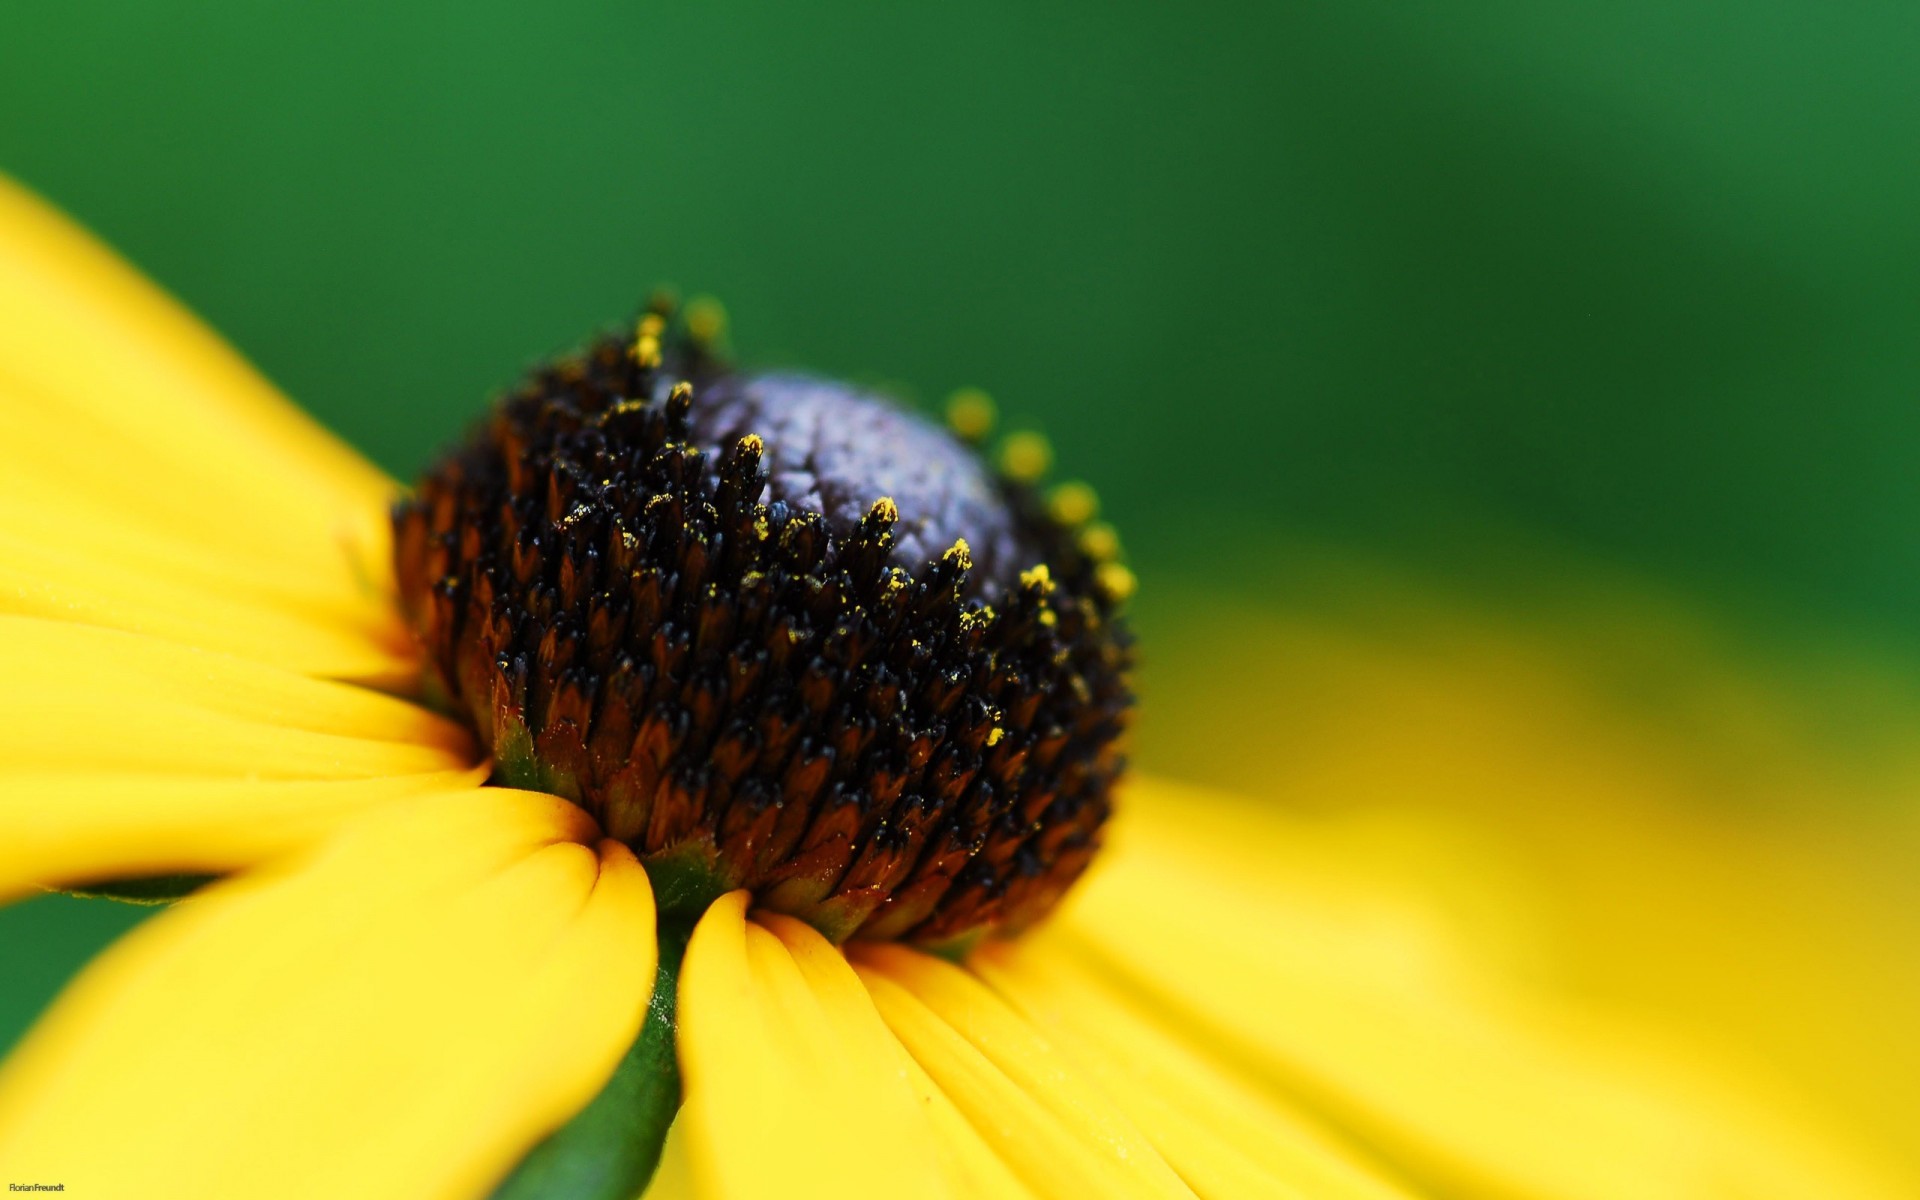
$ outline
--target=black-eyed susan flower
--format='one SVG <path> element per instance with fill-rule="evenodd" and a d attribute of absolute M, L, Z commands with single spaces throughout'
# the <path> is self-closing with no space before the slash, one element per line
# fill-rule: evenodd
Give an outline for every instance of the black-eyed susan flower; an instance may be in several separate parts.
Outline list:
<path fill-rule="evenodd" d="M 986 439 L 994 413 L 978 393 L 954 399 L 955 439 L 848 387 L 808 378 L 738 374 L 710 354 L 718 313 L 652 308 L 633 330 L 540 371 L 405 494 L 289 406 L 193 321 L 59 217 L 8 187 L 0 214 L 0 889 L 178 890 L 215 876 L 90 966 L 0 1070 L 0 1175 L 85 1196 L 870 1196 L 1823 1196 L 1875 1194 L 1873 1182 L 1804 1129 L 1695 1082 L 1649 1071 L 1473 972 L 1443 941 L 1347 892 L 1309 825 L 1257 804 L 1122 773 L 1131 652 L 1121 609 L 1133 582 L 1085 485 L 1044 486 L 1046 442 L 1010 437 L 991 471 L 961 443 Z"/>

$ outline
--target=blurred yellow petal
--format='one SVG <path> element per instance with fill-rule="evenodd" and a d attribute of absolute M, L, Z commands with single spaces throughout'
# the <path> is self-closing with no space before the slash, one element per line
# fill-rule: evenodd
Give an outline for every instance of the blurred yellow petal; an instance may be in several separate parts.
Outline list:
<path fill-rule="evenodd" d="M 0 896 L 33 884 L 72 884 L 140 874 L 232 869 L 312 840 L 363 809 L 423 790 L 477 784 L 472 740 L 461 728 L 406 701 L 356 686 L 315 679 L 177 643 L 91 626 L 0 614 L 0 664 L 9 685 L 0 691 L 0 827 Z"/>
<path fill-rule="evenodd" d="M 409 650 L 392 611 L 386 508 L 394 488 L 380 473 L 289 404 L 211 333 L 97 242 L 13 183 L 0 178 L 0 531 L 7 533 L 10 571 L 0 578 L 0 610 L 47 612 L 64 603 L 68 618 L 160 633 L 226 649 L 252 648 L 277 663 L 336 677 L 402 679 Z M 247 601 L 283 610 L 223 631 L 223 614 L 212 611 L 196 622 L 186 599 L 198 594 L 215 607 Z M 144 614 L 136 581 L 145 575 L 168 588 Z"/>
<path fill-rule="evenodd" d="M 0 824 L 8 833 L 0 843 L 0 898 L 29 884 L 56 887 L 175 874 L 226 874 L 317 842 L 348 819 L 372 809 L 428 793 L 480 787 L 488 774 L 485 767 L 343 780 L 279 780 L 78 770 L 29 772 L 0 768 Z"/>
<path fill-rule="evenodd" d="M 278 485 L 256 489 L 290 506 L 303 501 L 331 509 L 347 498 L 381 505 L 390 486 L 382 475 L 323 428 L 289 405 L 243 360 L 170 298 L 76 225 L 10 180 L 0 184 L 0 311 L 8 339 L 4 360 L 15 376 L 42 384 L 48 397 L 128 431 L 152 435 L 157 448 L 176 449 L 210 475 L 216 467 L 233 467 L 251 480 L 276 480 Z"/>
<path fill-rule="evenodd" d="M 294 604 L 220 585 L 188 584 L 171 572 L 133 564 L 130 558 L 99 550 L 82 550 L 80 539 L 62 539 L 60 530 L 45 523 L 33 539 L 20 537 L 13 531 L 27 526 L 0 524 L 0 611 L 103 626 L 171 639 L 318 676 L 395 683 L 408 682 L 412 658 L 397 651 L 385 633 L 367 626 L 317 615 Z"/>
<path fill-rule="evenodd" d="M 646 1006 L 656 955 L 651 890 L 632 853 L 611 840 L 585 846 L 598 832 L 580 811 L 552 797 L 487 788 L 412 802 L 353 825 L 303 864 L 215 886 L 141 927 L 81 975 L 0 1073 L 0 1157 L 11 1179 L 62 1181 L 73 1195 L 229 1198 L 383 1196 L 404 1200 L 481 1195 L 534 1143 L 593 1097 L 636 1035 Z"/>
<path fill-rule="evenodd" d="M 950 1194 L 932 1128 L 910 1086 L 904 1058 L 843 958 L 814 931 L 795 922 L 769 917 L 767 927 L 746 920 L 747 894 L 737 891 L 714 903 L 695 928 L 682 969 L 679 998 L 679 1046 L 686 1098 L 679 1120 L 693 1174 L 703 1195 L 734 1198 L 804 1195 L 933 1197 Z"/>
<path fill-rule="evenodd" d="M 1159 1010 L 1218 1060 L 1241 1063 L 1252 1081 L 1302 1103 L 1383 1156 L 1417 1185 L 1476 1195 L 1832 1197 L 1892 1195 L 1871 1173 L 1829 1148 L 1808 1124 L 1763 1112 L 1753 1079 L 1716 1077 L 1687 1051 L 1576 1010 L 1550 1007 L 1480 976 L 1417 910 L 1400 909 L 1358 888 L 1318 882 L 1340 873 L 1339 843 L 1276 810 L 1150 780 L 1129 789 L 1129 816 L 1108 858 L 1073 903 L 1022 952 L 1082 955 L 1141 1004 Z"/>
<path fill-rule="evenodd" d="M 854 950 L 858 970 L 883 1018 L 932 1081 L 1035 1194 L 1049 1196 L 1193 1196 L 1140 1132 L 1031 1027 L 982 984 L 951 964 L 901 947 L 861 945 Z"/>
<path fill-rule="evenodd" d="M 462 728 L 407 701 L 357 686 L 318 680 L 245 660 L 120 631 L 0 614 L 0 655 L 8 685 L 0 694 L 0 771 L 86 769 L 270 779 L 347 779 L 461 768 L 473 764 L 471 740 Z"/>
<path fill-rule="evenodd" d="M 1197 1193 L 1204 1196 L 1312 1197 L 1318 1200 L 1395 1200 L 1413 1195 L 1392 1180 L 1391 1172 L 1330 1134 L 1316 1118 L 1242 1079 L 1233 1064 L 1208 1058 L 1184 1036 L 1185 1031 L 1071 953 L 1071 946 L 1057 940 L 1036 952 L 1011 943 L 989 943 L 968 964 L 1009 1001 L 1123 1109 Z"/>
<path fill-rule="evenodd" d="M 1345 561 L 1315 574 L 1298 566 L 1312 556 L 1288 548 L 1293 572 L 1320 580 L 1284 606 L 1193 595 L 1165 598 L 1176 619 L 1143 634 L 1157 646 L 1141 756 L 1281 809 L 1282 847 L 1305 845 L 1271 872 L 1300 879 L 1334 859 L 1341 875 L 1315 874 L 1315 888 L 1363 888 L 1438 927 L 1479 966 L 1517 986 L 1616 1014 L 1732 1063 L 1889 1164 L 1905 1193 L 1920 1196 L 1920 954 L 1920 806 L 1920 694 L 1901 656 L 1817 630 L 1735 623 L 1686 596 L 1561 560 L 1544 560 L 1554 584 L 1519 597 L 1463 596 L 1413 573 Z"/>
<path fill-rule="evenodd" d="M 697 1200 L 701 1195 L 687 1142 L 687 1123 L 682 1113 L 670 1128 L 654 1173 L 643 1194 L 645 1200 Z"/>

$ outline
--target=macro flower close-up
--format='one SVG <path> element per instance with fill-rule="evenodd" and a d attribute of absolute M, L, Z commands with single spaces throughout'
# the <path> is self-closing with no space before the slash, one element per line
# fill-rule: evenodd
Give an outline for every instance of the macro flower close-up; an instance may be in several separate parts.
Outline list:
<path fill-rule="evenodd" d="M 1480 300 L 1469 285 L 1429 311 L 1331 272 L 1283 303 L 1254 293 L 1271 266 L 1204 240 L 1201 223 L 1070 216 L 982 232 L 1031 286 L 1061 284 L 1045 327 L 1006 315 L 1025 302 L 929 250 L 933 283 L 896 298 L 877 246 L 887 217 L 933 203 L 824 187 L 825 203 L 865 207 L 823 251 L 755 206 L 806 212 L 810 182 L 779 200 L 778 171 L 700 236 L 796 247 L 789 259 L 684 256 L 685 229 L 634 221 L 615 251 L 555 215 L 550 188 L 626 198 L 653 193 L 573 144 L 533 185 L 471 215 L 436 190 L 386 254 L 442 253 L 460 269 L 420 272 L 361 241 L 384 217 L 330 241 L 368 190 L 260 158 L 260 187 L 288 190 L 256 207 L 169 206 L 168 195 L 216 195 L 154 154 L 132 199 L 84 139 L 0 140 L 0 1179 L 13 1191 L 86 1197 L 636 1200 L 673 1197 L 1898 1198 L 1920 1184 L 1920 672 L 1866 619 L 1754 615 L 1690 573 L 1737 528 L 1661 500 L 1663 449 L 1600 451 L 1553 416 L 1555 466 L 1519 470 L 1505 515 L 1440 498 L 1451 454 L 1477 482 L 1528 456 L 1537 432 L 1506 398 L 1474 437 L 1420 424 L 1445 403 L 1367 414 L 1352 381 L 1507 397 L 1499 371 L 1552 355 L 1490 335 L 1485 358 L 1459 365 L 1437 313 Z M 1218 30 L 1202 60 L 1227 66 L 1139 118 L 1111 92 L 1075 126 L 1113 212 L 1206 191 L 1135 192 L 1108 171 L 1153 148 L 1172 167 L 1256 77 Z M 391 378 L 287 395 L 249 360 L 263 343 L 386 366 Z M 1636 567 L 1604 531 L 1638 529 L 1639 507 L 1578 509 L 1582 478 L 1639 488 L 1679 550 Z M 481 227 L 540 229 L 595 272 L 550 280 L 503 251 L 480 286 Z M 982 355 L 978 338 L 1035 348 L 924 400 L 913 346 L 953 346 L 953 362 Z M 260 67 L 260 146 L 284 135 L 333 145 L 289 116 L 303 87 L 339 97 L 331 72 L 298 87 Z M 415 146 L 385 175 L 395 209 L 459 158 L 461 134 Z M 1248 198 L 1256 121 L 1216 153 L 1192 152 L 1201 179 Z M 1115 80 L 1135 54 L 1194 52 L 1150 21 L 1112 33 Z M 227 63 L 279 47 L 244 23 L 181 42 Z M 256 289 L 228 294 L 203 321 L 171 270 L 193 281 L 223 263 Z M 657 283 L 687 261 L 740 284 L 738 307 Z M 1043 176 L 1075 137 L 1055 130 L 1032 147 L 986 148 Z M 955 149 L 971 120 L 906 91 L 919 122 Z M 1687 344 L 1674 388 L 1722 384 L 1714 345 Z M 964 241 L 993 173 L 946 179 L 961 192 L 949 234 Z M 1102 341 L 1103 289 L 1160 300 Z M 432 346 L 506 340 L 508 366 L 449 364 Z M 1396 381 L 1371 332 L 1396 310 L 1412 346 Z M 418 80 L 397 87 L 394 120 L 432 122 L 442 109 Z M 1301 151 L 1356 188 L 1370 171 L 1301 134 Z M 1368 503 L 1432 524 L 1403 541 L 1365 525 Z M 157 263 L 87 228 L 159 229 Z M 1474 319 L 1560 329 L 1510 296 Z M 138 29 L 98 41 L 127 71 L 148 60 Z M 944 25 L 914 52 L 949 66 L 968 35 Z M 518 133 L 495 109 L 488 142 L 472 152 L 490 170 Z M 184 113 L 228 86 L 180 68 Z M 1316 378 L 1337 398 L 1295 411 L 1285 381 Z M 808 34 L 768 28 L 732 48 L 764 55 Z M 1659 340 L 1624 284 L 1616 328 Z M 1805 574 L 1841 561 L 1831 530 L 1810 539 Z M 1735 272 L 1710 276 L 1714 301 L 1744 321 Z M 678 180 L 734 170 L 699 152 L 677 160 Z M 354 123 L 352 160 L 373 164 L 384 136 Z M 1370 47 L 1337 19 L 1295 32 Z M 800 91 L 797 112 L 831 112 L 835 93 Z M 273 281 L 262 248 L 307 265 Z M 1331 343 L 1346 375 L 1297 345 Z"/>

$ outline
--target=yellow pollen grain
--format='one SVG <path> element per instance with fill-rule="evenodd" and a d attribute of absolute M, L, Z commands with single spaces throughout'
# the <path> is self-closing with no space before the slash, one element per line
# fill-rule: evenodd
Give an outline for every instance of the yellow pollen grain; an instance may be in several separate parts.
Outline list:
<path fill-rule="evenodd" d="M 1079 548 L 1089 558 L 1099 562 L 1106 562 L 1117 558 L 1120 552 L 1120 541 L 1115 527 L 1105 522 L 1096 522 L 1086 526 L 1079 534 Z"/>
<path fill-rule="evenodd" d="M 764 454 L 765 444 L 763 440 L 759 435 L 750 433 L 744 436 L 739 440 L 738 447 L 742 452 L 758 456 Z"/>
<path fill-rule="evenodd" d="M 1015 482 L 1031 484 L 1039 480 L 1051 466 L 1053 456 L 1050 444 L 1043 435 L 1032 431 L 1021 431 L 1009 435 L 1000 448 L 999 463 L 1002 473 Z"/>
<path fill-rule="evenodd" d="M 685 320 L 688 335 L 701 344 L 713 344 L 724 334 L 728 321 L 726 310 L 718 299 L 709 295 L 700 295 L 689 301 L 685 311 Z"/>
<path fill-rule="evenodd" d="M 970 545 L 964 538 L 957 538 L 953 544 L 945 553 L 943 557 L 953 561 L 959 570 L 968 571 L 972 570 L 972 563 Z"/>
<path fill-rule="evenodd" d="M 1068 481 L 1055 486 L 1049 493 L 1047 499 L 1048 512 L 1057 523 L 1071 527 L 1080 526 L 1090 521 L 1098 514 L 1099 508 L 1098 496 L 1090 485 L 1080 481 Z"/>
<path fill-rule="evenodd" d="M 1003 727 L 995 726 L 989 733 L 985 740 L 985 746 L 990 747 L 995 746 L 1004 739 L 1006 732 Z"/>
<path fill-rule="evenodd" d="M 981 389 L 968 387 L 956 390 L 949 396 L 946 406 L 946 419 L 950 429 L 959 437 L 970 442 L 978 442 L 990 434 L 997 420 L 997 408 L 990 395 Z"/>
<path fill-rule="evenodd" d="M 892 498 L 883 496 L 874 502 L 869 511 L 869 518 L 890 524 L 896 522 L 899 517 L 897 506 Z"/>
<path fill-rule="evenodd" d="M 1100 587 L 1115 601 L 1124 601 L 1133 595 L 1137 587 L 1137 578 L 1131 570 L 1121 563 L 1109 561 L 1102 563 L 1096 568 L 1095 577 Z"/>
<path fill-rule="evenodd" d="M 1022 588 L 1039 590 L 1042 595 L 1050 594 L 1054 587 L 1049 567 L 1043 562 L 1021 573 L 1019 577 Z"/>

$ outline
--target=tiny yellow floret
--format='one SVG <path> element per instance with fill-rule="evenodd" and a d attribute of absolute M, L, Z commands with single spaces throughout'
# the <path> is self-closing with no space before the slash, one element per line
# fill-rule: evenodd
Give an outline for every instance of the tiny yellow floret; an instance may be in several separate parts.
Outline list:
<path fill-rule="evenodd" d="M 665 319 L 657 312 L 648 312 L 640 317 L 637 323 L 634 343 L 631 353 L 636 362 L 647 368 L 657 368 L 661 361 L 660 337 L 665 328 Z"/>
<path fill-rule="evenodd" d="M 1132 596 L 1137 586 L 1137 579 L 1133 572 L 1123 564 L 1109 561 L 1100 564 L 1096 569 L 1096 580 L 1103 590 L 1116 602 L 1126 600 Z"/>
<path fill-rule="evenodd" d="M 1052 449 L 1045 436 L 1031 430 L 1010 434 L 1001 447 L 999 457 L 1000 470 L 1011 480 L 1021 483 L 1033 483 L 1043 477 L 1052 464 Z"/>
<path fill-rule="evenodd" d="M 689 301 L 685 310 L 685 322 L 688 335 L 697 342 L 708 345 L 716 343 L 725 332 L 728 320 L 726 311 L 720 300 L 708 295 L 701 295 Z"/>
<path fill-rule="evenodd" d="M 1115 527 L 1105 522 L 1095 522 L 1086 526 L 1079 534 L 1079 547 L 1083 554 L 1096 562 L 1106 562 L 1116 559 L 1120 552 L 1120 541 Z"/>
<path fill-rule="evenodd" d="M 979 442 L 990 434 L 997 420 L 997 408 L 990 395 L 980 388 L 960 388 L 949 396 L 946 407 L 946 417 L 949 427 L 957 436 L 969 442 Z"/>
<path fill-rule="evenodd" d="M 1099 513 L 1099 498 L 1091 486 L 1081 481 L 1068 481 L 1057 485 L 1049 492 L 1047 500 L 1048 512 L 1056 522 L 1069 527 L 1077 527 L 1090 521 Z"/>

